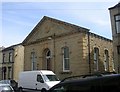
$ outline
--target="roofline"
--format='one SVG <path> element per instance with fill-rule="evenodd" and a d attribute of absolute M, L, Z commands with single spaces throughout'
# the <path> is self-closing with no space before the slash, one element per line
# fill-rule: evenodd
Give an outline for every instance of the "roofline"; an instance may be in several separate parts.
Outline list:
<path fill-rule="evenodd" d="M 44 20 L 49 20 L 63 24 L 65 24 L 65 25 L 73 27 L 79 30 L 79 29 L 83 29 L 85 31 L 89 31 L 91 29 L 89 29 L 75 25 L 67 22 L 63 21 L 53 18 L 46 16 L 44 16 L 40 21 L 33 29 L 25 39 L 22 43 L 23 45 L 27 40 L 27 38 L 28 40 L 31 35 L 32 37 L 32 35 L 36 30 L 42 23 Z"/>
<path fill-rule="evenodd" d="M 113 40 L 107 38 L 94 33 L 90 32 L 89 31 L 90 35 L 93 35 L 97 37 L 108 41 L 113 42 Z"/>
<path fill-rule="evenodd" d="M 14 50 L 14 47 L 19 45 L 23 45 L 20 43 L 18 44 L 17 44 L 7 47 L 2 50 L 2 52 L 10 50 Z"/>
<path fill-rule="evenodd" d="M 44 16 L 40 21 L 34 28 L 31 32 L 25 39 L 22 43 L 22 45 L 25 45 L 28 38 L 29 40 L 30 36 L 34 35 L 33 34 L 36 30 L 41 24 L 44 20 L 50 20 L 54 22 L 57 22 L 63 24 L 67 26 L 70 26 L 76 29 L 76 32 L 82 31 L 80 30 L 83 29 L 83 32 L 86 32 L 91 34 L 89 35 L 93 35 L 99 38 L 112 42 L 112 40 L 104 37 L 91 32 L 90 31 L 90 29 L 89 29 L 75 25 L 70 23 L 66 22 L 56 19 L 50 17 Z"/>
<path fill-rule="evenodd" d="M 114 6 L 107 9 L 109 9 L 109 10 L 120 7 L 120 2 L 117 2 L 119 3 Z"/>
<path fill-rule="evenodd" d="M 43 22 L 45 18 L 43 17 L 38 23 L 27 36 L 23 41 L 22 44 L 24 44 L 27 40 L 34 32 L 35 29 L 37 29 L 38 25 L 42 23 Z"/>
<path fill-rule="evenodd" d="M 50 20 L 56 21 L 57 22 L 62 23 L 69 26 L 80 28 L 87 30 L 90 30 L 88 28 L 82 27 L 71 23 L 67 22 L 57 19 L 51 17 L 45 16 L 43 16 Z"/>

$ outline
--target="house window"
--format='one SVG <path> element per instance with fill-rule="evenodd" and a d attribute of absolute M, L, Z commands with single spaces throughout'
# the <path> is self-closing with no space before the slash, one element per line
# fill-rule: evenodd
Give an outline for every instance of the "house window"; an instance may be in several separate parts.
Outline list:
<path fill-rule="evenodd" d="M 3 63 L 5 63 L 5 54 L 3 54 Z"/>
<path fill-rule="evenodd" d="M 10 52 L 9 55 L 9 62 L 12 62 L 12 52 Z"/>
<path fill-rule="evenodd" d="M 36 61 L 35 52 L 31 52 L 31 58 L 32 66 L 32 70 L 36 70 L 37 68 Z"/>
<path fill-rule="evenodd" d="M 98 67 L 99 55 L 99 49 L 95 47 L 94 50 L 94 71 L 98 71 Z"/>
<path fill-rule="evenodd" d="M 120 53 L 120 46 L 117 46 L 117 51 L 119 55 Z"/>
<path fill-rule="evenodd" d="M 68 47 L 64 47 L 63 50 L 63 71 L 69 71 L 70 70 L 69 57 L 69 48 Z"/>
<path fill-rule="evenodd" d="M 108 50 L 105 50 L 104 53 L 104 58 L 105 56 L 104 61 L 104 65 L 105 71 L 108 71 L 109 67 L 109 55 Z"/>
<path fill-rule="evenodd" d="M 12 73 L 11 69 L 13 68 L 9 67 L 8 68 L 8 79 L 11 79 L 12 77 Z"/>
<path fill-rule="evenodd" d="M 6 80 L 4 79 L 6 79 L 6 75 L 7 69 L 6 67 L 2 67 L 2 79 Z"/>
<path fill-rule="evenodd" d="M 119 33 L 120 33 L 120 14 L 115 16 L 115 20 L 116 32 Z"/>

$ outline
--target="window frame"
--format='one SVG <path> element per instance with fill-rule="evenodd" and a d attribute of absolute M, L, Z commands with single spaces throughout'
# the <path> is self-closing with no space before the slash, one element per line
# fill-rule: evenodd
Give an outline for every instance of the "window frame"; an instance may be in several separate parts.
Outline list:
<path fill-rule="evenodd" d="M 8 67 L 8 78 L 11 79 L 12 79 L 12 67 Z"/>
<path fill-rule="evenodd" d="M 120 19 L 117 19 L 116 18 L 118 15 L 118 18 L 120 18 L 120 14 L 118 14 L 114 16 L 115 24 L 115 29 L 117 34 L 120 34 L 120 30 L 117 25 L 117 22 L 120 26 Z"/>
<path fill-rule="evenodd" d="M 117 48 L 117 52 L 120 56 L 120 45 L 118 45 Z"/>
<path fill-rule="evenodd" d="M 98 68 L 99 64 L 98 66 L 99 60 L 99 48 L 98 47 L 94 47 L 94 71 L 98 71 L 100 69 Z"/>
<path fill-rule="evenodd" d="M 45 56 L 46 62 L 46 68 L 47 70 L 51 70 L 52 69 L 51 66 L 51 51 L 48 49 L 46 52 Z"/>
<path fill-rule="evenodd" d="M 104 65 L 105 71 L 108 71 L 109 69 L 109 52 L 106 48 L 104 51 Z"/>
<path fill-rule="evenodd" d="M 70 57 L 69 53 L 70 55 L 69 51 L 69 47 L 66 46 L 62 48 L 63 58 L 63 72 L 69 72 L 70 70 L 70 58 L 69 55 Z M 65 51 L 66 50 L 68 51 Z M 67 53 L 67 54 L 66 55 L 66 53 Z"/>
<path fill-rule="evenodd" d="M 6 56 L 4 52 L 3 55 L 3 62 L 1 63 L 5 63 L 5 58 Z"/>
<path fill-rule="evenodd" d="M 35 52 L 31 52 L 31 60 L 32 66 L 31 64 L 32 68 L 30 69 L 34 70 L 37 70 L 36 57 Z"/>
<path fill-rule="evenodd" d="M 13 53 L 11 52 L 9 52 L 9 62 L 13 62 Z"/>

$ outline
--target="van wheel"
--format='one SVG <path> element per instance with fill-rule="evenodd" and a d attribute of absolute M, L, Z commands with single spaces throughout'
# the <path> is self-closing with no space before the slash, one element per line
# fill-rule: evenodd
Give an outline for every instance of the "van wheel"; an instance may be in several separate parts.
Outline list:
<path fill-rule="evenodd" d="M 47 92 L 47 90 L 46 89 L 42 89 L 41 92 Z"/>
<path fill-rule="evenodd" d="M 22 89 L 22 87 L 20 87 L 19 90 L 19 92 L 23 92 Z"/>

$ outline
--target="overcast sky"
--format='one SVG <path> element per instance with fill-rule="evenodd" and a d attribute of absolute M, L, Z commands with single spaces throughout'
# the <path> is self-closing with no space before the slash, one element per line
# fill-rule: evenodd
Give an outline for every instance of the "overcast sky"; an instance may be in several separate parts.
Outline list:
<path fill-rule="evenodd" d="M 56 0 L 58 1 L 53 0 L 49 1 L 51 0 L 24 0 L 24 2 L 21 0 L 22 1 L 15 0 L 17 1 L 11 0 L 5 0 L 0 3 L 0 15 L 3 15 L 1 16 L 0 17 L 0 47 L 2 46 L 6 47 L 20 43 L 21 43 L 32 30 L 43 17 L 46 16 L 61 20 L 66 22 L 70 23 L 83 27 L 90 29 L 90 32 L 92 32 L 107 38 L 112 39 L 111 24 L 110 20 L 110 16 L 108 8 L 112 7 L 118 3 L 120 1 L 118 0 L 94 0 L 85 0 L 60 0 L 62 1 Z"/>

